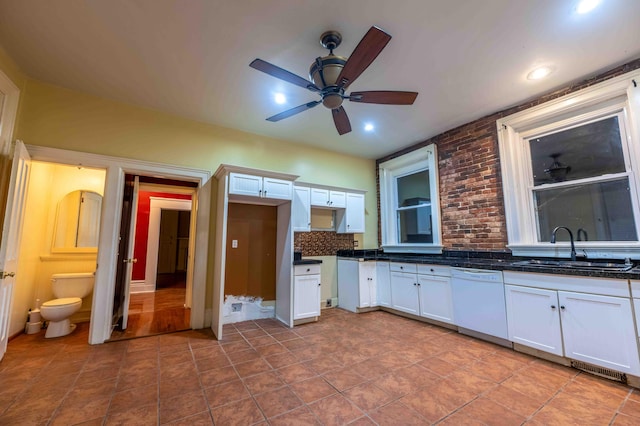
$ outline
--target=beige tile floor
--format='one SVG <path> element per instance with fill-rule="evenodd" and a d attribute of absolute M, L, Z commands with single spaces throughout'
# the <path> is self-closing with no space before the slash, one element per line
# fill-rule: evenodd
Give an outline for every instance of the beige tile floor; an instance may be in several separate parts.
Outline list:
<path fill-rule="evenodd" d="M 45 341 L 42 335 L 22 335 L 11 341 L 0 367 L 0 425 L 113 425 L 199 424 L 232 425 L 375 425 L 523 425 L 640 425 L 640 393 L 634 389 L 433 326 L 382 312 L 355 315 L 338 309 L 325 310 L 319 322 L 288 329 L 274 320 L 249 321 L 225 326 L 225 338 L 219 343 L 206 331 L 189 331 L 92 346 L 88 345 L 86 323 L 70 336 Z"/>

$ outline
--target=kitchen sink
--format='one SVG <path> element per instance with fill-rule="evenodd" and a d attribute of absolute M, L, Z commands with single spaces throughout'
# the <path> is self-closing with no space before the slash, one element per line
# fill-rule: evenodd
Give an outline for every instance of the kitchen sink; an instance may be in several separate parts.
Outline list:
<path fill-rule="evenodd" d="M 574 269 L 622 272 L 632 269 L 634 265 L 631 263 L 620 263 L 602 262 L 582 261 L 560 260 L 542 260 L 532 259 L 528 260 L 515 262 L 512 265 L 519 266 L 542 267 L 547 268 L 559 268 Z"/>

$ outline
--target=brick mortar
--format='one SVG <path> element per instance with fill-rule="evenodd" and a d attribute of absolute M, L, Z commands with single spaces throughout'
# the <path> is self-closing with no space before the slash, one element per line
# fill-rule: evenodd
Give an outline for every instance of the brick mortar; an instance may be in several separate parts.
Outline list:
<path fill-rule="evenodd" d="M 444 132 L 431 138 L 376 160 L 376 178 L 378 218 L 378 243 L 381 244 L 379 164 L 433 143 L 437 146 L 438 152 L 439 185 L 443 247 L 449 250 L 505 250 L 507 243 L 506 219 L 505 214 L 496 120 L 574 92 L 640 68 L 640 57 L 628 63 L 577 83 L 574 83 L 519 105 L 494 113 Z"/>

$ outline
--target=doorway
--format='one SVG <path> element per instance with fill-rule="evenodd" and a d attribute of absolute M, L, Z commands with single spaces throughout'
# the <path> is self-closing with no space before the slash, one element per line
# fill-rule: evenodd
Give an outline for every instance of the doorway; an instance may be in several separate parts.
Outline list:
<path fill-rule="evenodd" d="M 132 236 L 129 240 L 133 247 L 128 250 L 132 255 L 132 259 L 123 259 L 122 262 L 133 261 L 127 282 L 122 286 L 127 295 L 124 301 L 123 319 L 111 334 L 109 341 L 113 341 L 173 332 L 190 329 L 191 303 L 192 292 L 190 286 L 192 273 L 189 261 L 193 221 L 192 208 L 192 198 L 197 188 L 193 183 L 167 180 L 138 176 L 139 184 L 136 199 L 135 214 L 130 225 Z"/>

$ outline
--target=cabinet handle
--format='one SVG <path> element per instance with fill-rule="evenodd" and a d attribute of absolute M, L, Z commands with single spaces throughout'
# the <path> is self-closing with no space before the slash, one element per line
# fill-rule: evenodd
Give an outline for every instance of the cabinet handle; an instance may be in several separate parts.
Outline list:
<path fill-rule="evenodd" d="M 561 310 L 565 310 L 565 306 L 563 305 L 561 305 L 560 308 Z"/>
<path fill-rule="evenodd" d="M 431 267 L 430 272 L 434 272 L 434 269 L 432 268 Z"/>
<path fill-rule="evenodd" d="M 305 271 L 310 272 L 310 268 L 306 268 L 308 269 Z"/>
<path fill-rule="evenodd" d="M 556 309 L 556 306 L 555 305 L 551 305 L 551 309 Z"/>
<path fill-rule="evenodd" d="M 417 283 L 413 283 L 414 286 L 417 286 Z"/>
<path fill-rule="evenodd" d="M 318 286 L 321 286 L 321 283 L 319 283 Z"/>
<path fill-rule="evenodd" d="M 403 266 L 400 266 L 401 271 L 403 268 Z"/>
<path fill-rule="evenodd" d="M 264 195 L 266 198 L 267 192 L 267 190 L 264 190 Z"/>

